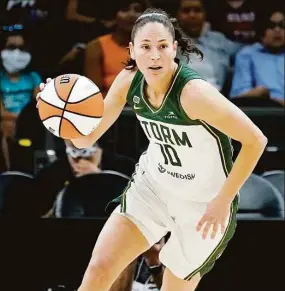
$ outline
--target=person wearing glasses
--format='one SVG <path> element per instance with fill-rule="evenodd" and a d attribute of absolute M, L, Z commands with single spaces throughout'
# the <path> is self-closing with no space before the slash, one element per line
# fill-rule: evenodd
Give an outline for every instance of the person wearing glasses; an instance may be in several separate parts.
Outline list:
<path fill-rule="evenodd" d="M 260 42 L 243 48 L 236 56 L 232 86 L 230 94 L 231 98 L 240 97 L 265 97 L 270 98 L 284 105 L 284 13 L 280 11 L 275 11 L 269 14 L 267 19 L 264 19 L 260 27 Z"/>

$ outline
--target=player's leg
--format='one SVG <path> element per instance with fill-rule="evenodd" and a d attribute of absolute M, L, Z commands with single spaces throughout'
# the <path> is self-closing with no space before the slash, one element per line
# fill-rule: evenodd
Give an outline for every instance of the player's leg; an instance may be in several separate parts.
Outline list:
<path fill-rule="evenodd" d="M 142 253 L 146 251 L 150 246 L 147 240 L 138 228 L 130 219 L 118 214 L 112 214 L 104 226 L 98 238 L 92 254 L 91 259 L 86 271 L 81 285 L 78 291 L 89 291 L 93 290 L 108 291 L 122 271 Z"/>
<path fill-rule="evenodd" d="M 200 274 L 198 273 L 192 277 L 190 281 L 187 281 L 176 277 L 167 267 L 164 272 L 163 278 L 163 282 L 162 286 L 161 291 L 174 291 L 172 290 L 179 291 L 194 291 L 198 285 L 200 280 Z"/>
<path fill-rule="evenodd" d="M 113 284 L 109 291 L 131 291 L 132 289 L 135 273 L 136 269 L 137 259 L 134 260 L 134 261 L 125 268 Z"/>

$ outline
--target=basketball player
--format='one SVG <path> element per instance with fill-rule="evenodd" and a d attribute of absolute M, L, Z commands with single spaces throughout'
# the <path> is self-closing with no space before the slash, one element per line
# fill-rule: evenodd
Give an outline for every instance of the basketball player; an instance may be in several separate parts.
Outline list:
<path fill-rule="evenodd" d="M 136 170 L 129 185 L 120 197 L 121 204 L 114 211 L 105 225 L 97 241 L 79 291 L 107 291 L 122 271 L 138 256 L 147 250 L 158 241 L 170 230 L 171 236 L 160 252 L 160 260 L 166 266 L 161 291 L 194 291 L 203 275 L 209 272 L 226 247 L 236 228 L 236 214 L 238 206 L 238 191 L 252 172 L 266 145 L 267 139 L 242 111 L 236 107 L 194 71 L 175 59 L 178 45 L 185 55 L 202 53 L 182 38 L 175 21 L 162 10 L 148 9 L 136 21 L 132 31 L 131 41 L 129 45 L 131 58 L 126 67 L 116 78 L 105 99 L 105 110 L 103 119 L 95 131 L 88 136 L 72 141 L 77 148 L 88 147 L 101 137 L 118 118 L 124 107 L 126 102 L 133 108 L 150 143 L 146 152 L 141 156 Z M 232 153 L 231 138 L 241 142 L 243 148 L 232 166 Z"/>

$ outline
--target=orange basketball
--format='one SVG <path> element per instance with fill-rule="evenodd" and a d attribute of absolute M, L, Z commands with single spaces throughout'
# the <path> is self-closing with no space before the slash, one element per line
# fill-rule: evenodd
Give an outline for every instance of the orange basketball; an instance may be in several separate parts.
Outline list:
<path fill-rule="evenodd" d="M 92 81 L 85 77 L 75 74 L 68 74 L 64 75 L 61 75 L 50 81 L 41 92 L 38 105 L 39 115 L 44 125 L 50 132 L 59 137 L 66 139 L 73 139 L 88 135 L 98 126 L 102 118 L 104 107 L 103 97 L 98 87 Z"/>

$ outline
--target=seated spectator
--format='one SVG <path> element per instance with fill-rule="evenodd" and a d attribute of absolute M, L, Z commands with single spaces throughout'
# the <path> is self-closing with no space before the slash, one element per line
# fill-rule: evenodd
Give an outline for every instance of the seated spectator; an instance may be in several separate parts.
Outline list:
<path fill-rule="evenodd" d="M 98 143 L 94 144 L 92 147 L 85 149 L 78 149 L 73 146 L 71 142 L 65 141 L 66 146 L 64 155 L 60 157 L 54 162 L 39 171 L 36 176 L 37 183 L 42 190 L 43 207 L 46 213 L 50 209 L 58 193 L 63 189 L 65 185 L 78 177 L 93 173 L 99 173 L 105 170 L 111 170 L 119 172 L 129 177 L 130 177 L 134 170 L 135 162 L 131 159 L 127 157 L 114 154 L 104 150 L 100 147 Z"/>
<path fill-rule="evenodd" d="M 202 0 L 180 0 L 177 14 L 177 18 L 181 28 L 182 28 L 184 36 L 190 38 L 193 44 L 201 50 L 204 56 L 203 61 L 194 57 L 191 57 L 189 65 L 191 68 L 195 70 L 209 82 L 219 90 L 221 91 L 225 83 L 230 66 L 230 59 L 235 53 L 237 49 L 236 45 L 225 37 L 222 33 L 210 30 L 210 24 L 206 22 L 206 14 L 204 4 Z M 185 57 L 178 55 L 181 59 L 186 60 Z"/>
<path fill-rule="evenodd" d="M 256 33 L 257 21 L 259 13 L 258 5 L 256 5 L 258 2 L 251 0 L 226 0 L 218 4 L 219 9 L 212 9 L 209 11 L 212 28 L 223 33 L 227 38 L 235 42 L 240 47 L 245 45 L 254 43 L 256 40 Z M 216 2 L 211 3 L 216 6 L 218 6 Z"/>
<path fill-rule="evenodd" d="M 15 120 L 25 105 L 30 102 L 32 98 L 34 98 L 39 91 L 38 87 L 41 81 L 40 77 L 37 73 L 30 70 L 28 66 L 32 58 L 28 45 L 25 39 L 24 34 L 20 34 L 21 33 L 17 32 L 10 34 L 5 38 L 3 47 L 1 51 L 0 85 L 1 110 L 2 128 L 5 137 L 13 137 L 15 129 Z"/>
<path fill-rule="evenodd" d="M 261 42 L 245 47 L 237 54 L 234 69 L 234 74 L 230 96 L 231 98 L 240 97 L 267 97 L 277 101 L 284 105 L 284 14 L 280 11 L 274 11 L 263 23 L 263 27 L 260 34 Z"/>
<path fill-rule="evenodd" d="M 114 32 L 95 39 L 88 44 L 85 52 L 84 75 L 96 83 L 101 90 L 104 96 L 105 96 L 116 76 L 124 68 L 124 64 L 129 56 L 128 47 L 131 37 L 131 33 L 133 25 L 136 20 L 148 6 L 144 0 L 126 0 L 122 1 L 118 1 L 118 9 L 116 15 L 116 22 Z"/>

